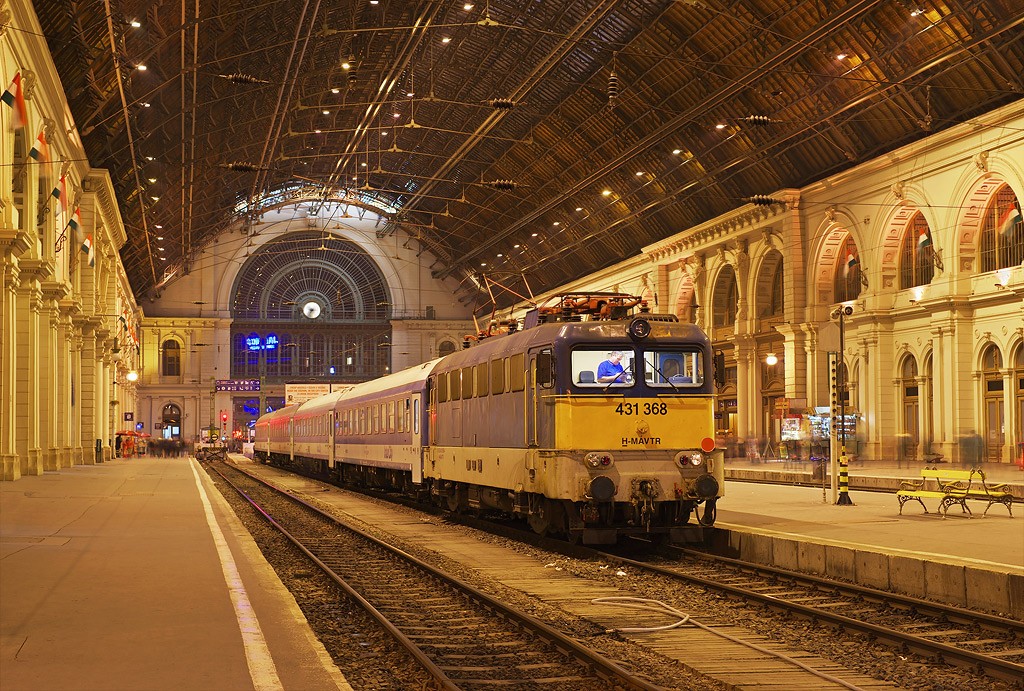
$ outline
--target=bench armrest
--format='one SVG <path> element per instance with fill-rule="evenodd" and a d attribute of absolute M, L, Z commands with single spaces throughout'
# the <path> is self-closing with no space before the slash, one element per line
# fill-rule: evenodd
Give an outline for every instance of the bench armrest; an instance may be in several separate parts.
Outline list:
<path fill-rule="evenodd" d="M 901 480 L 899 490 L 915 491 L 923 489 L 924 485 L 924 480 L 919 481 Z"/>

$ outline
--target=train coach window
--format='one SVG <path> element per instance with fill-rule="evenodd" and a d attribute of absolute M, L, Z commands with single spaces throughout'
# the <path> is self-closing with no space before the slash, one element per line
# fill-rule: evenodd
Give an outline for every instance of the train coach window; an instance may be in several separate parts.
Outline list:
<path fill-rule="evenodd" d="M 447 395 L 448 387 L 448 379 L 447 374 L 441 374 L 436 377 L 435 380 L 436 402 L 441 403 L 446 402 L 448 399 Z"/>
<path fill-rule="evenodd" d="M 495 395 L 500 394 L 504 392 L 505 376 L 504 360 L 499 358 L 491 361 L 490 373 L 491 375 L 491 392 Z"/>
<path fill-rule="evenodd" d="M 591 387 L 602 390 L 612 387 L 631 387 L 637 378 L 635 352 L 628 348 L 614 348 L 610 349 L 606 346 L 598 347 L 580 347 L 573 350 L 570 359 L 572 382 L 581 387 Z"/>
<path fill-rule="evenodd" d="M 488 365 L 486 362 L 476 366 L 476 396 L 486 396 L 488 392 L 489 377 L 488 374 Z"/>
<path fill-rule="evenodd" d="M 388 407 L 388 427 L 387 431 L 391 433 L 395 432 L 395 401 L 389 401 L 387 405 Z"/>
<path fill-rule="evenodd" d="M 449 373 L 449 392 L 450 400 L 455 401 L 460 400 L 462 387 L 461 382 L 461 370 L 456 369 Z"/>
<path fill-rule="evenodd" d="M 508 357 L 509 365 L 509 385 L 508 390 L 514 392 L 523 391 L 525 388 L 525 355 L 522 353 Z"/>
<path fill-rule="evenodd" d="M 703 385 L 705 375 L 703 358 L 701 351 L 659 350 L 644 352 L 644 369 L 648 384 L 653 387 L 679 388 L 696 387 Z"/>
<path fill-rule="evenodd" d="M 471 399 L 474 395 L 474 366 L 470 366 L 462 368 L 462 399 Z"/>
<path fill-rule="evenodd" d="M 413 399 L 413 413 L 412 411 L 413 430 L 414 434 L 419 432 L 419 399 Z"/>

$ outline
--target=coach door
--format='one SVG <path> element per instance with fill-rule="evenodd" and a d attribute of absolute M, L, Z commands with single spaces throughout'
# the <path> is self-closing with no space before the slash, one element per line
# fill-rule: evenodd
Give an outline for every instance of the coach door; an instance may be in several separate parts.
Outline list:
<path fill-rule="evenodd" d="M 536 448 L 551 448 L 553 444 L 554 380 L 553 358 L 550 347 L 529 350 L 529 358 L 526 405 L 527 435 L 527 445 Z"/>

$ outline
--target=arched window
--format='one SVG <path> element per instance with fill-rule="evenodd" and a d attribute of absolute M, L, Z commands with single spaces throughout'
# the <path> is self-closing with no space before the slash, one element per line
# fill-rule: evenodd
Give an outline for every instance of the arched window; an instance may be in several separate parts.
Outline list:
<path fill-rule="evenodd" d="M 738 306 L 738 288 L 734 271 L 731 266 L 726 266 L 719 275 L 715 285 L 713 300 L 713 326 L 731 327 L 735 324 Z"/>
<path fill-rule="evenodd" d="M 162 343 L 162 356 L 161 365 L 162 375 L 168 377 L 176 377 L 181 376 L 181 352 L 180 345 L 176 340 L 168 339 Z"/>
<path fill-rule="evenodd" d="M 443 357 L 451 354 L 455 352 L 456 348 L 455 343 L 449 340 L 444 340 L 439 344 L 438 349 L 438 357 Z"/>
<path fill-rule="evenodd" d="M 918 212 L 913 217 L 905 230 L 901 245 L 900 258 L 900 288 L 905 289 L 930 283 L 934 275 L 934 250 L 929 226 L 922 213 Z"/>
<path fill-rule="evenodd" d="M 853 236 L 848 236 L 840 251 L 834 274 L 834 302 L 844 302 L 857 298 L 861 289 L 861 268 L 858 251 Z"/>
<path fill-rule="evenodd" d="M 783 261 L 781 259 L 775 269 L 772 281 L 771 298 L 769 306 L 769 311 L 767 316 L 783 316 L 784 312 L 784 280 Z"/>
<path fill-rule="evenodd" d="M 1019 265 L 1024 259 L 1024 223 L 1017 198 L 1010 186 L 1005 184 L 997 191 L 985 213 L 980 234 L 979 249 L 981 273 Z"/>

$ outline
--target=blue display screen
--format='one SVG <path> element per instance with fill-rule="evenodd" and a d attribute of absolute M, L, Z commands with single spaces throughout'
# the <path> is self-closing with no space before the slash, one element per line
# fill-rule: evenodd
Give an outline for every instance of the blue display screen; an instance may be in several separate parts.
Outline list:
<path fill-rule="evenodd" d="M 276 349 L 279 343 L 278 337 L 274 334 L 268 334 L 264 340 L 257 334 L 253 333 L 246 337 L 246 346 L 250 351 L 267 350 L 272 350 Z"/>

